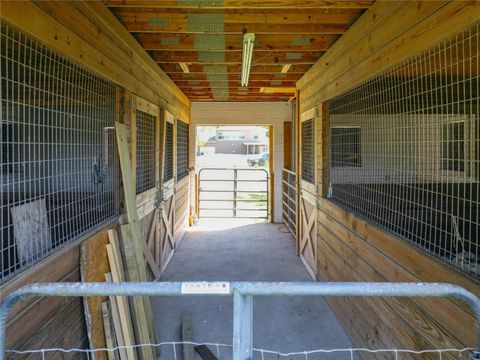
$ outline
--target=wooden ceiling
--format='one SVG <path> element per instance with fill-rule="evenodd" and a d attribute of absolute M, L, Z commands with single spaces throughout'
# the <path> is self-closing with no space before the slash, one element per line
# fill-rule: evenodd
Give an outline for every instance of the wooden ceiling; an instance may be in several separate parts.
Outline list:
<path fill-rule="evenodd" d="M 103 0 L 112 12 L 134 36 L 159 65 L 192 101 L 287 101 L 293 94 L 271 93 L 260 93 L 261 87 L 294 87 L 297 80 L 307 71 L 358 18 L 372 4 L 372 0 L 197 0 Z M 240 87 L 243 32 L 254 32 L 256 37 L 249 83 L 247 87 Z M 184 73 L 179 63 L 188 63 L 189 73 Z M 292 64 L 287 73 L 280 73 L 285 64 Z"/>

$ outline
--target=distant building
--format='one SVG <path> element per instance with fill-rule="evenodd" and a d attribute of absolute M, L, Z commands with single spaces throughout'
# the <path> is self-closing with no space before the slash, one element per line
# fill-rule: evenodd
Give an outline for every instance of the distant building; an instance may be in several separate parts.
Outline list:
<path fill-rule="evenodd" d="M 259 154 L 268 150 L 268 131 L 266 128 L 255 126 L 219 126 L 216 130 L 216 135 L 208 140 L 203 147 L 212 147 L 215 149 L 215 153 L 224 154 Z"/>

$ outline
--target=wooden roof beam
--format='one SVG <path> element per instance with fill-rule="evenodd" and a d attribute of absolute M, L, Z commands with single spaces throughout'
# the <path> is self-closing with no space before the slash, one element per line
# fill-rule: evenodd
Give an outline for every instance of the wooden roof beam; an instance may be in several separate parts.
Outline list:
<path fill-rule="evenodd" d="M 183 51 L 241 51 L 243 50 L 243 35 L 221 35 L 215 34 L 203 35 L 181 34 L 150 34 L 137 34 L 136 38 L 146 50 Z M 256 35 L 255 42 L 255 51 L 325 51 L 338 39 L 338 35 L 261 35 Z"/>
<path fill-rule="evenodd" d="M 197 64 L 237 65 L 242 63 L 242 52 L 208 52 L 208 54 L 191 51 L 180 51 L 176 52 L 168 51 L 153 51 L 149 53 L 157 63 L 177 63 L 184 62 L 192 64 Z M 255 65 L 276 64 L 281 65 L 286 63 L 297 64 L 313 64 L 320 58 L 323 52 L 282 52 L 276 51 L 274 52 L 254 52 L 254 57 L 251 64 Z"/>
<path fill-rule="evenodd" d="M 208 2 L 205 2 L 205 5 L 198 5 L 186 2 L 184 3 L 179 3 L 178 0 L 102 0 L 107 7 L 114 8 L 135 8 L 139 7 L 160 8 L 193 9 L 219 9 L 288 9 L 302 8 L 317 9 L 362 9 L 370 7 L 374 1 L 372 0 L 355 0 L 351 1 L 343 0 L 264 0 L 260 2 L 257 0 L 224 0 L 221 5 L 212 5 Z"/>
<path fill-rule="evenodd" d="M 185 21 L 175 24 L 166 23 L 159 25 L 154 23 L 150 23 L 146 21 L 125 21 L 124 24 L 128 31 L 135 34 L 150 33 L 170 33 L 193 34 L 220 34 L 243 35 L 243 30 L 247 24 L 226 23 L 221 29 L 213 29 L 206 31 L 189 28 Z M 253 32 L 257 35 L 266 34 L 284 34 L 289 35 L 318 34 L 323 35 L 327 34 L 342 35 L 348 30 L 348 23 L 326 24 L 317 24 L 311 23 L 295 24 L 294 28 L 290 24 L 264 23 L 258 24 L 248 24 L 249 31 Z"/>
<path fill-rule="evenodd" d="M 190 73 L 197 74 L 203 74 L 207 69 L 209 74 L 241 74 L 241 65 L 226 65 L 221 67 L 204 69 L 204 65 L 198 64 L 189 65 Z M 276 64 L 256 65 L 252 65 L 251 70 L 251 75 L 256 74 L 271 74 L 269 75 L 280 74 L 283 64 Z M 162 69 L 170 76 L 174 74 L 182 74 L 183 72 L 177 64 L 167 63 L 168 64 L 159 63 Z M 294 74 L 304 74 L 310 67 L 310 65 L 292 64 L 288 72 L 289 75 Z"/>
<path fill-rule="evenodd" d="M 251 73 L 249 79 L 252 81 L 260 80 L 281 81 L 295 81 L 299 80 L 302 74 L 298 73 L 290 74 L 283 74 L 277 73 L 263 74 Z M 198 73 L 186 75 L 178 73 L 170 74 L 169 73 L 169 77 L 174 81 L 180 81 L 184 80 L 193 81 L 205 81 L 209 80 L 209 75 L 211 79 L 211 77 L 215 74 Z M 227 75 L 228 80 L 235 80 L 240 78 L 241 73 L 228 73 L 222 75 Z M 214 75 L 219 75 L 218 73 Z"/>

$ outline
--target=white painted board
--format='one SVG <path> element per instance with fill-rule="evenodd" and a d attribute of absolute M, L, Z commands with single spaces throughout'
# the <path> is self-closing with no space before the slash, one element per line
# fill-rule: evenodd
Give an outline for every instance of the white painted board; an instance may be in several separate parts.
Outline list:
<path fill-rule="evenodd" d="M 22 264 L 31 262 L 35 259 L 44 254 L 51 248 L 51 239 L 45 201 L 43 198 L 26 204 L 10 208 L 11 213 L 18 256 L 19 260 Z"/>

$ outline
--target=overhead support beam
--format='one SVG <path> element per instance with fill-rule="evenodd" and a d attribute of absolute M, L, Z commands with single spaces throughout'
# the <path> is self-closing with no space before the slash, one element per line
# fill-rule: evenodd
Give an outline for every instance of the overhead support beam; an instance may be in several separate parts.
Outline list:
<path fill-rule="evenodd" d="M 192 81 L 186 80 L 176 81 L 177 84 L 182 90 L 184 86 L 201 87 L 205 87 L 212 88 L 220 86 L 224 88 L 233 87 L 241 87 L 241 83 L 240 78 L 236 80 L 222 80 L 200 81 Z M 249 86 L 259 87 L 270 87 L 274 86 L 285 87 L 295 87 L 296 83 L 295 81 L 268 81 L 257 80 L 249 82 Z"/>
<path fill-rule="evenodd" d="M 218 65 L 242 65 L 242 52 L 208 52 L 186 51 L 170 52 L 172 51 L 152 51 L 151 54 L 154 60 L 158 63 L 174 63 L 187 62 L 191 64 Z M 272 52 L 261 52 L 255 53 L 252 61 L 252 65 L 264 65 L 275 64 L 280 65 L 287 62 L 294 64 L 314 64 L 321 56 L 324 52 L 281 52 L 276 51 Z"/>
<path fill-rule="evenodd" d="M 190 73 L 197 74 L 241 74 L 241 65 L 227 65 L 220 67 L 211 67 L 207 65 L 195 64 L 190 64 L 189 67 Z M 251 70 L 251 75 L 256 74 L 267 74 L 272 75 L 279 74 L 282 68 L 282 64 L 275 64 L 257 65 L 253 64 Z M 171 74 L 182 74 L 183 72 L 178 64 L 166 63 L 159 63 L 162 69 L 171 76 Z M 304 74 L 312 65 L 292 64 L 288 73 L 289 75 L 294 74 Z"/>
<path fill-rule="evenodd" d="M 235 81 L 240 79 L 240 73 L 224 73 L 220 74 L 204 73 L 194 73 L 190 72 L 187 76 L 183 73 L 173 73 L 169 74 L 170 78 L 175 82 L 184 80 L 185 81 L 206 81 L 215 80 L 216 75 L 227 75 L 221 78 L 226 78 L 231 81 Z M 289 74 L 273 73 L 259 73 L 261 74 L 250 72 L 250 80 L 257 81 L 296 81 L 300 79 L 301 75 L 300 73 Z"/>
<path fill-rule="evenodd" d="M 103 0 L 104 4 L 111 8 L 144 8 L 161 9 L 165 8 L 184 9 L 296 9 L 300 8 L 317 9 L 360 9 L 367 8 L 373 4 L 374 0 L 359 0 L 353 1 L 339 0 L 264 0 L 260 2 L 257 0 L 224 0 L 220 3 L 205 1 L 203 4 L 198 2 L 180 2 L 177 0 Z"/>
<path fill-rule="evenodd" d="M 260 87 L 260 92 L 266 94 L 283 93 L 287 93 L 291 94 L 296 92 L 296 87 L 262 87 L 261 89 Z"/>
<path fill-rule="evenodd" d="M 243 50 L 242 45 L 243 35 L 234 35 L 214 34 L 204 35 L 200 38 L 192 34 L 184 34 L 160 33 L 156 34 L 150 33 L 148 34 L 136 34 L 136 38 L 142 45 L 147 50 L 194 51 L 224 51 L 228 52 L 235 51 L 240 52 Z M 302 52 L 307 51 L 325 51 L 338 39 L 339 35 L 266 35 L 262 34 L 255 37 L 255 52 L 262 51 L 298 51 Z"/>
<path fill-rule="evenodd" d="M 248 29 L 258 35 L 327 35 L 331 34 L 341 35 L 347 31 L 349 25 L 340 23 L 336 24 L 317 24 L 307 23 L 297 24 L 293 27 L 289 24 L 269 24 L 261 23 L 259 24 L 249 24 Z M 135 34 L 150 33 L 175 33 L 188 34 L 214 34 L 237 35 L 241 35 L 246 25 L 242 24 L 224 24 L 223 28 L 219 29 L 212 29 L 207 31 L 190 28 L 185 21 L 178 24 L 173 24 L 165 22 L 159 25 L 145 21 L 128 21 L 124 24 L 130 32 Z"/>

